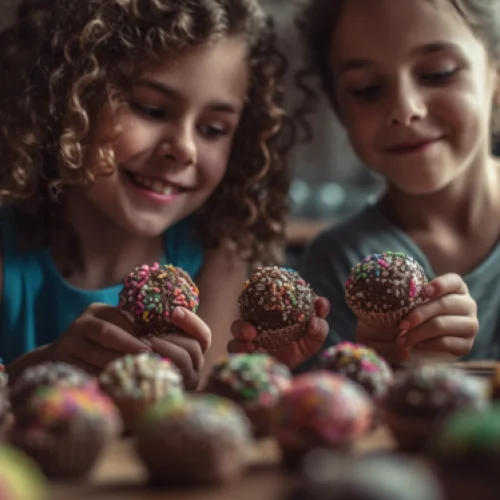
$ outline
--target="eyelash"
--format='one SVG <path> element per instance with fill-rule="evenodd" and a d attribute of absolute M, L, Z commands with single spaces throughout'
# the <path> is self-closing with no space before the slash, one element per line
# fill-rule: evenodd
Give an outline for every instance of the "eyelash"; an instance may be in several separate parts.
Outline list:
<path fill-rule="evenodd" d="M 167 116 L 167 112 L 161 108 L 147 106 L 141 105 L 135 102 L 131 101 L 130 106 L 136 111 L 147 118 L 154 120 L 164 120 Z M 224 128 L 211 125 L 204 125 L 199 127 L 199 129 L 204 136 L 209 139 L 213 140 L 219 137 L 228 135 L 228 131 Z"/>
<path fill-rule="evenodd" d="M 445 71 L 430 73 L 422 75 L 421 79 L 430 84 L 438 85 L 444 83 L 445 83 L 459 71 L 459 68 L 454 68 L 454 69 Z M 382 90 L 382 85 L 373 85 L 365 88 L 354 90 L 351 92 L 354 97 L 360 100 L 364 101 L 368 101 L 376 99 L 380 90 Z"/>

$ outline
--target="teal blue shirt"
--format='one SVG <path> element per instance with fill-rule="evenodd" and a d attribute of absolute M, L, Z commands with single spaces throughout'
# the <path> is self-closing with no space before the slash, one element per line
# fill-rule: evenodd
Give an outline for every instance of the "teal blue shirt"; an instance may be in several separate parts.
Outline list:
<path fill-rule="evenodd" d="M 117 306 L 122 283 L 103 289 L 90 291 L 78 289 L 67 283 L 60 274 L 52 259 L 48 247 L 22 253 L 17 250 L 18 233 L 15 217 L 12 211 L 3 210 L 0 220 L 0 235 L 3 252 L 3 295 L 1 307 L 0 330 L 0 355 L 7 364 L 21 355 L 38 347 L 52 342 L 60 336 L 67 328 L 91 303 L 98 302 Z M 165 252 L 163 263 L 169 263 L 181 267 L 196 279 L 203 261 L 203 252 L 201 243 L 195 234 L 193 220 L 187 219 L 178 223 L 167 231 L 165 238 Z"/>

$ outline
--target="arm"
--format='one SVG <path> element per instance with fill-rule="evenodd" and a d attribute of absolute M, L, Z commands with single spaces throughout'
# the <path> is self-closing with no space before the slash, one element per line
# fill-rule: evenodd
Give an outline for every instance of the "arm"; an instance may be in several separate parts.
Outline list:
<path fill-rule="evenodd" d="M 239 259 L 231 250 L 222 248 L 207 254 L 204 265 L 197 282 L 200 292 L 200 302 L 199 315 L 210 327 L 212 334 L 212 344 L 206 355 L 205 362 L 201 377 L 203 382 L 217 358 L 227 353 L 227 345 L 231 337 L 230 328 L 233 321 L 238 318 L 239 313 L 237 300 L 247 276 L 247 264 Z"/>

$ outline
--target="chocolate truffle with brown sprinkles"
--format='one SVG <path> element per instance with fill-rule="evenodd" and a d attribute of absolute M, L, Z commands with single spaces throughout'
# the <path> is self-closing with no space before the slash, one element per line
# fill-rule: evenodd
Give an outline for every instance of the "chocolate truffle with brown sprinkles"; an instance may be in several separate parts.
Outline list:
<path fill-rule="evenodd" d="M 260 267 L 246 282 L 239 298 L 240 315 L 243 319 L 255 325 L 259 334 L 256 341 L 261 348 L 270 351 L 274 351 L 282 349 L 301 339 L 305 334 L 308 322 L 314 313 L 314 292 L 296 271 L 275 266 L 273 267 Z"/>
<path fill-rule="evenodd" d="M 425 290 L 428 280 L 421 265 L 411 257 L 403 253 L 389 252 L 370 255 L 353 267 L 345 284 L 345 296 L 347 304 L 361 322 L 373 327 L 397 328 L 403 317 L 420 304 L 426 300 Z"/>

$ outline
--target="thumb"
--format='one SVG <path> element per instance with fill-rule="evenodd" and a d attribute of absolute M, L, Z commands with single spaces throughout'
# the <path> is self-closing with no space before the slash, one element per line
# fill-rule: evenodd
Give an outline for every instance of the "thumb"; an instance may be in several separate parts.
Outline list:
<path fill-rule="evenodd" d="M 303 339 L 304 350 L 310 358 L 321 350 L 326 340 L 329 330 L 328 323 L 324 319 L 314 316 L 309 322 L 306 333 Z"/>

